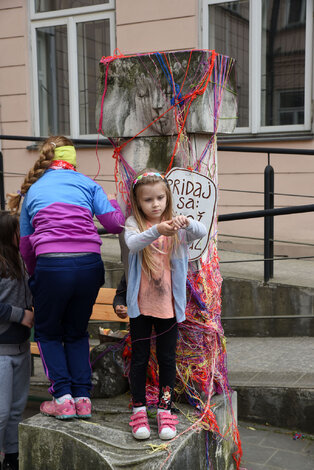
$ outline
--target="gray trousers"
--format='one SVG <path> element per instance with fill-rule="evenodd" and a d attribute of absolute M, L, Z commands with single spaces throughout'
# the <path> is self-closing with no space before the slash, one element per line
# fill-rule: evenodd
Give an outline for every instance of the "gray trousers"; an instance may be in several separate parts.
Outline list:
<path fill-rule="evenodd" d="M 22 414 L 26 405 L 29 389 L 31 360 L 30 351 L 15 355 L 0 355 L 0 450 L 6 453 L 14 453 L 18 452 L 18 426 L 22 418 Z"/>

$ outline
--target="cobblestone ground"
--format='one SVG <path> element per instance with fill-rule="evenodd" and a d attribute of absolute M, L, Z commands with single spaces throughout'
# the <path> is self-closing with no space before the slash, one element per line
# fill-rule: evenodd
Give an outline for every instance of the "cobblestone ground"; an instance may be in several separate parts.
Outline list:
<path fill-rule="evenodd" d="M 269 470 L 314 470 L 314 436 L 298 434 L 293 431 L 277 428 L 265 425 L 258 425 L 251 423 L 239 422 L 239 430 L 242 444 L 243 454 L 243 458 L 241 464 L 241 469 L 252 470 L 258 470 L 262 469 Z"/>

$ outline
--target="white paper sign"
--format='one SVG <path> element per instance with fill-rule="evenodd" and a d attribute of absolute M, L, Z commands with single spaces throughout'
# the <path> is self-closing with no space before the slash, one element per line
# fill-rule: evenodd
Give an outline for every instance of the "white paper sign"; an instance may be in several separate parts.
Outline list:
<path fill-rule="evenodd" d="M 216 207 L 217 191 L 215 184 L 210 178 L 197 172 L 182 168 L 172 168 L 167 175 L 167 179 L 173 195 L 174 211 L 177 215 L 184 215 L 189 218 L 202 222 L 206 227 L 208 234 L 200 240 L 196 240 L 189 246 L 189 257 L 190 261 L 194 261 L 200 258 L 205 251 L 208 244 Z"/>

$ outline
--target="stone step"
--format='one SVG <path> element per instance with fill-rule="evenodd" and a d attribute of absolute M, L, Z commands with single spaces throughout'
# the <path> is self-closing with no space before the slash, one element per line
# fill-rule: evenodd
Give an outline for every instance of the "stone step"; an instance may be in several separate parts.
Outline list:
<path fill-rule="evenodd" d="M 215 396 L 213 400 L 215 404 L 212 409 L 216 415 L 221 434 L 227 433 L 224 439 L 213 439 L 211 433 L 190 428 L 192 423 L 186 416 L 193 414 L 193 408 L 188 405 L 180 404 L 179 423 L 177 427 L 178 437 L 166 448 L 162 448 L 152 454 L 150 445 L 159 446 L 165 443 L 158 438 L 156 419 L 150 417 L 151 437 L 148 441 L 137 441 L 132 437 L 129 426 L 130 412 L 128 408 L 130 396 L 126 394 L 112 399 L 93 400 L 93 415 L 91 420 L 69 420 L 63 421 L 37 414 L 23 421 L 20 425 L 19 431 L 20 445 L 20 470 L 71 470 L 75 469 L 86 470 L 94 469 L 115 470 L 124 468 L 140 470 L 157 470 L 163 465 L 164 470 L 178 470 L 189 468 L 196 470 L 205 470 L 206 466 L 206 445 L 209 450 L 209 456 L 213 470 L 233 470 L 237 467 L 232 455 L 236 449 L 230 433 L 231 415 L 222 396 Z M 236 417 L 236 393 L 233 393 L 232 399 L 234 412 Z"/>
<path fill-rule="evenodd" d="M 302 286 L 283 284 L 273 281 L 267 284 L 255 279 L 232 278 L 225 275 L 222 286 L 222 323 L 226 336 L 252 336 L 270 337 L 309 336 L 314 337 L 314 288 Z"/>
<path fill-rule="evenodd" d="M 273 425 L 302 431 L 314 434 L 314 339 L 310 337 L 264 338 L 240 337 L 227 337 L 227 365 L 229 382 L 232 388 L 238 392 L 238 411 L 240 419 L 263 423 L 267 422 Z M 30 397 L 36 401 L 50 398 L 47 391 L 49 384 L 44 374 L 40 358 L 35 358 L 35 376 L 31 378 Z"/>
<path fill-rule="evenodd" d="M 282 338 L 244 338 L 227 338 L 227 348 L 228 376 L 231 387 L 238 392 L 238 413 L 239 419 L 262 423 L 268 423 L 272 425 L 314 434 L 314 339 L 310 337 Z"/>

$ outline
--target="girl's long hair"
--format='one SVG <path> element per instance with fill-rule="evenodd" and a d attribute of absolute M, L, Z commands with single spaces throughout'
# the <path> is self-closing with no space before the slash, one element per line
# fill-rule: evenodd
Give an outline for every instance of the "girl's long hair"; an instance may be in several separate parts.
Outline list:
<path fill-rule="evenodd" d="M 19 220 L 17 215 L 13 215 L 6 211 L 0 211 L 0 278 L 22 279 L 24 275 L 24 265 L 20 256 L 19 249 Z"/>
<path fill-rule="evenodd" d="M 130 199 L 133 216 L 135 217 L 140 232 L 147 230 L 147 221 L 144 214 L 139 206 L 137 198 L 138 189 L 143 185 L 159 183 L 162 182 L 165 187 L 167 201 L 165 210 L 162 216 L 163 220 L 170 220 L 173 216 L 173 207 L 172 194 L 169 186 L 166 181 L 155 175 L 150 175 L 144 177 L 138 181 L 134 187 L 132 185 L 130 189 Z M 155 263 L 151 246 L 146 246 L 143 250 L 142 266 L 149 277 L 158 270 L 158 266 Z M 159 173 L 156 169 L 147 168 L 139 172 L 135 177 L 135 179 L 139 176 L 145 173 Z M 175 243 L 177 242 L 177 236 L 171 238 L 171 244 L 168 252 L 169 260 Z"/>
<path fill-rule="evenodd" d="M 62 136 L 51 136 L 43 142 L 40 149 L 40 153 L 39 157 L 32 168 L 30 169 L 23 182 L 20 189 L 19 194 L 15 193 L 7 194 L 8 198 L 8 207 L 12 213 L 18 213 L 20 205 L 22 196 L 25 196 L 28 190 L 45 172 L 49 168 L 54 157 L 54 151 L 56 147 L 67 146 L 73 146 L 72 141 L 66 137 Z"/>

